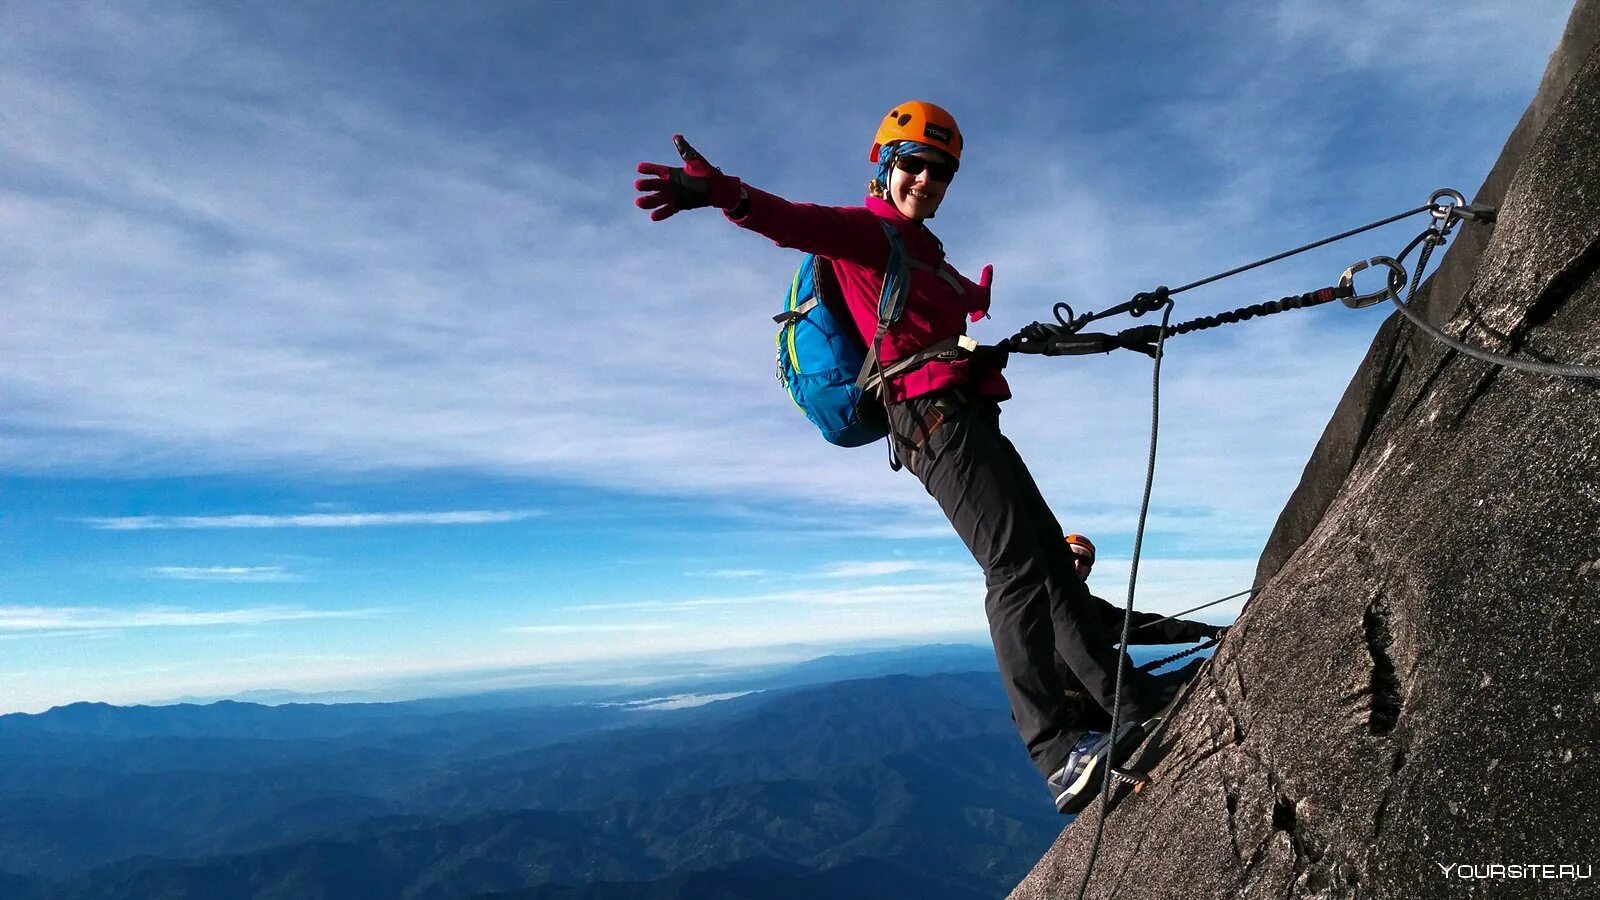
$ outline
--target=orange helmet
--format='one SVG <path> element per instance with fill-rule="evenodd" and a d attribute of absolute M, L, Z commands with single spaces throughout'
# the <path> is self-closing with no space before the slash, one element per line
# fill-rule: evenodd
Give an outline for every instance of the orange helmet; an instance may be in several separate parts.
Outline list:
<path fill-rule="evenodd" d="M 922 101 L 913 100 L 897 105 L 887 114 L 877 130 L 869 157 L 870 162 L 880 162 L 880 151 L 883 146 L 896 141 L 909 140 L 930 145 L 944 151 L 959 163 L 963 142 L 959 127 L 951 114 L 939 106 Z"/>
<path fill-rule="evenodd" d="M 1080 534 L 1067 534 L 1064 541 L 1073 549 L 1074 554 L 1086 556 L 1090 565 L 1095 561 L 1096 551 L 1094 545 L 1091 540 Z M 1078 553 L 1077 548 L 1083 548 L 1087 553 Z"/>

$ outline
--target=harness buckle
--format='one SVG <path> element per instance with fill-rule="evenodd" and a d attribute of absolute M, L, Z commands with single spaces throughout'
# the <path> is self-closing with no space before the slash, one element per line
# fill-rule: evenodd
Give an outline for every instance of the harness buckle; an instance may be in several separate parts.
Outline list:
<path fill-rule="evenodd" d="M 1341 276 L 1338 283 L 1341 288 L 1352 288 L 1355 274 L 1370 267 L 1382 266 L 1388 269 L 1386 289 L 1363 295 L 1353 295 L 1342 300 L 1344 305 L 1353 309 L 1364 308 L 1383 301 L 1397 298 L 1405 285 L 1407 274 L 1403 266 L 1393 258 L 1385 256 L 1378 256 L 1352 264 Z"/>

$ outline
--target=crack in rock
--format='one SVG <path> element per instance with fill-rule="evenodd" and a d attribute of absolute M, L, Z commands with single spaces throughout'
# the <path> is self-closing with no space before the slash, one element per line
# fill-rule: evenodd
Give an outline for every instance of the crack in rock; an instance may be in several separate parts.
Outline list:
<path fill-rule="evenodd" d="M 1404 747 L 1397 749 L 1391 763 L 1391 776 L 1389 782 L 1380 798 L 1374 817 L 1374 829 L 1373 833 L 1374 851 L 1378 839 L 1382 834 L 1385 824 L 1385 817 L 1395 789 L 1397 777 L 1406 764 L 1408 755 L 1408 751 Z"/>
<path fill-rule="evenodd" d="M 1461 340 L 1470 340 L 1467 332 L 1476 331 L 1487 335 L 1504 348 L 1497 351 L 1509 356 L 1523 356 L 1545 363 L 1562 362 L 1528 349 L 1524 346 L 1537 328 L 1549 322 L 1600 268 L 1600 241 L 1587 247 L 1545 283 L 1518 323 L 1506 333 L 1494 328 L 1480 317 L 1476 306 L 1469 300 L 1462 304 L 1469 314 L 1468 325 L 1462 329 Z M 1488 365 L 1456 412 L 1447 431 L 1459 428 L 1478 401 L 1484 398 L 1506 368 L 1498 365 Z M 1491 343 L 1484 349 L 1495 349 Z"/>
<path fill-rule="evenodd" d="M 1593 242 L 1575 258 L 1549 279 L 1524 314 L 1520 323 L 1512 330 L 1509 340 L 1510 350 L 1514 352 L 1521 349 L 1523 343 L 1534 329 L 1549 322 L 1554 316 L 1600 269 L 1600 241 Z"/>
<path fill-rule="evenodd" d="M 1388 610 L 1383 595 L 1378 595 L 1367 607 L 1363 615 L 1365 642 L 1372 661 L 1370 688 L 1371 699 L 1368 726 L 1373 735 L 1385 735 L 1391 732 L 1397 724 L 1402 707 L 1402 692 L 1400 680 L 1388 651 L 1394 641 L 1388 622 Z"/>
<path fill-rule="evenodd" d="M 1239 796 L 1237 790 L 1224 779 L 1223 784 L 1225 807 L 1227 814 L 1226 822 L 1233 854 L 1236 860 L 1243 863 L 1243 857 L 1242 850 L 1239 844 L 1239 834 L 1236 818 Z"/>

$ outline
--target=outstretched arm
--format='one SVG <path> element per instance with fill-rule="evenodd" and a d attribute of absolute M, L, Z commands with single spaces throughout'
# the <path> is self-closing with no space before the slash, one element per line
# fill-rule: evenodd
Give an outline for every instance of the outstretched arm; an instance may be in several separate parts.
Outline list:
<path fill-rule="evenodd" d="M 662 221 L 682 210 L 709 207 L 721 208 L 733 223 L 766 236 L 778 245 L 877 268 L 884 264 L 889 249 L 874 215 L 862 208 L 845 208 L 796 203 L 751 187 L 714 167 L 679 134 L 672 139 L 684 165 L 677 167 L 651 162 L 638 163 L 637 172 L 648 177 L 635 180 L 636 206 L 650 211 L 651 220 Z"/>

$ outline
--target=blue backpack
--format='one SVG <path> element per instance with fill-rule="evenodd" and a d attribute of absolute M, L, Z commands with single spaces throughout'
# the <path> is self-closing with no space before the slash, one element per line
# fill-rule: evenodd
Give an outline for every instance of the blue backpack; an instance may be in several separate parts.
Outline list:
<path fill-rule="evenodd" d="M 792 279 L 784 311 L 773 318 L 781 327 L 777 335 L 777 376 L 791 398 L 830 443 L 857 448 L 887 436 L 887 417 L 882 401 L 874 396 L 882 379 L 876 361 L 876 348 L 887 328 L 900 318 L 903 312 L 909 277 L 903 242 L 892 224 L 879 220 L 891 246 L 879 306 L 879 326 L 872 348 L 865 346 L 846 308 L 828 259 L 808 253 Z"/>
<path fill-rule="evenodd" d="M 878 327 L 871 346 L 865 346 L 844 303 L 828 260 L 808 253 L 792 280 L 784 311 L 773 318 L 781 327 L 777 336 L 777 377 L 792 399 L 831 444 L 852 448 L 875 442 L 888 434 L 887 414 L 881 386 L 884 381 L 909 372 L 935 358 L 951 359 L 972 352 L 977 343 L 963 334 L 945 339 L 882 368 L 878 362 L 878 348 L 888 328 L 903 315 L 911 268 L 933 271 L 961 294 L 965 289 L 949 271 L 908 258 L 898 231 L 886 221 L 879 221 L 890 246 L 878 308 Z"/>

